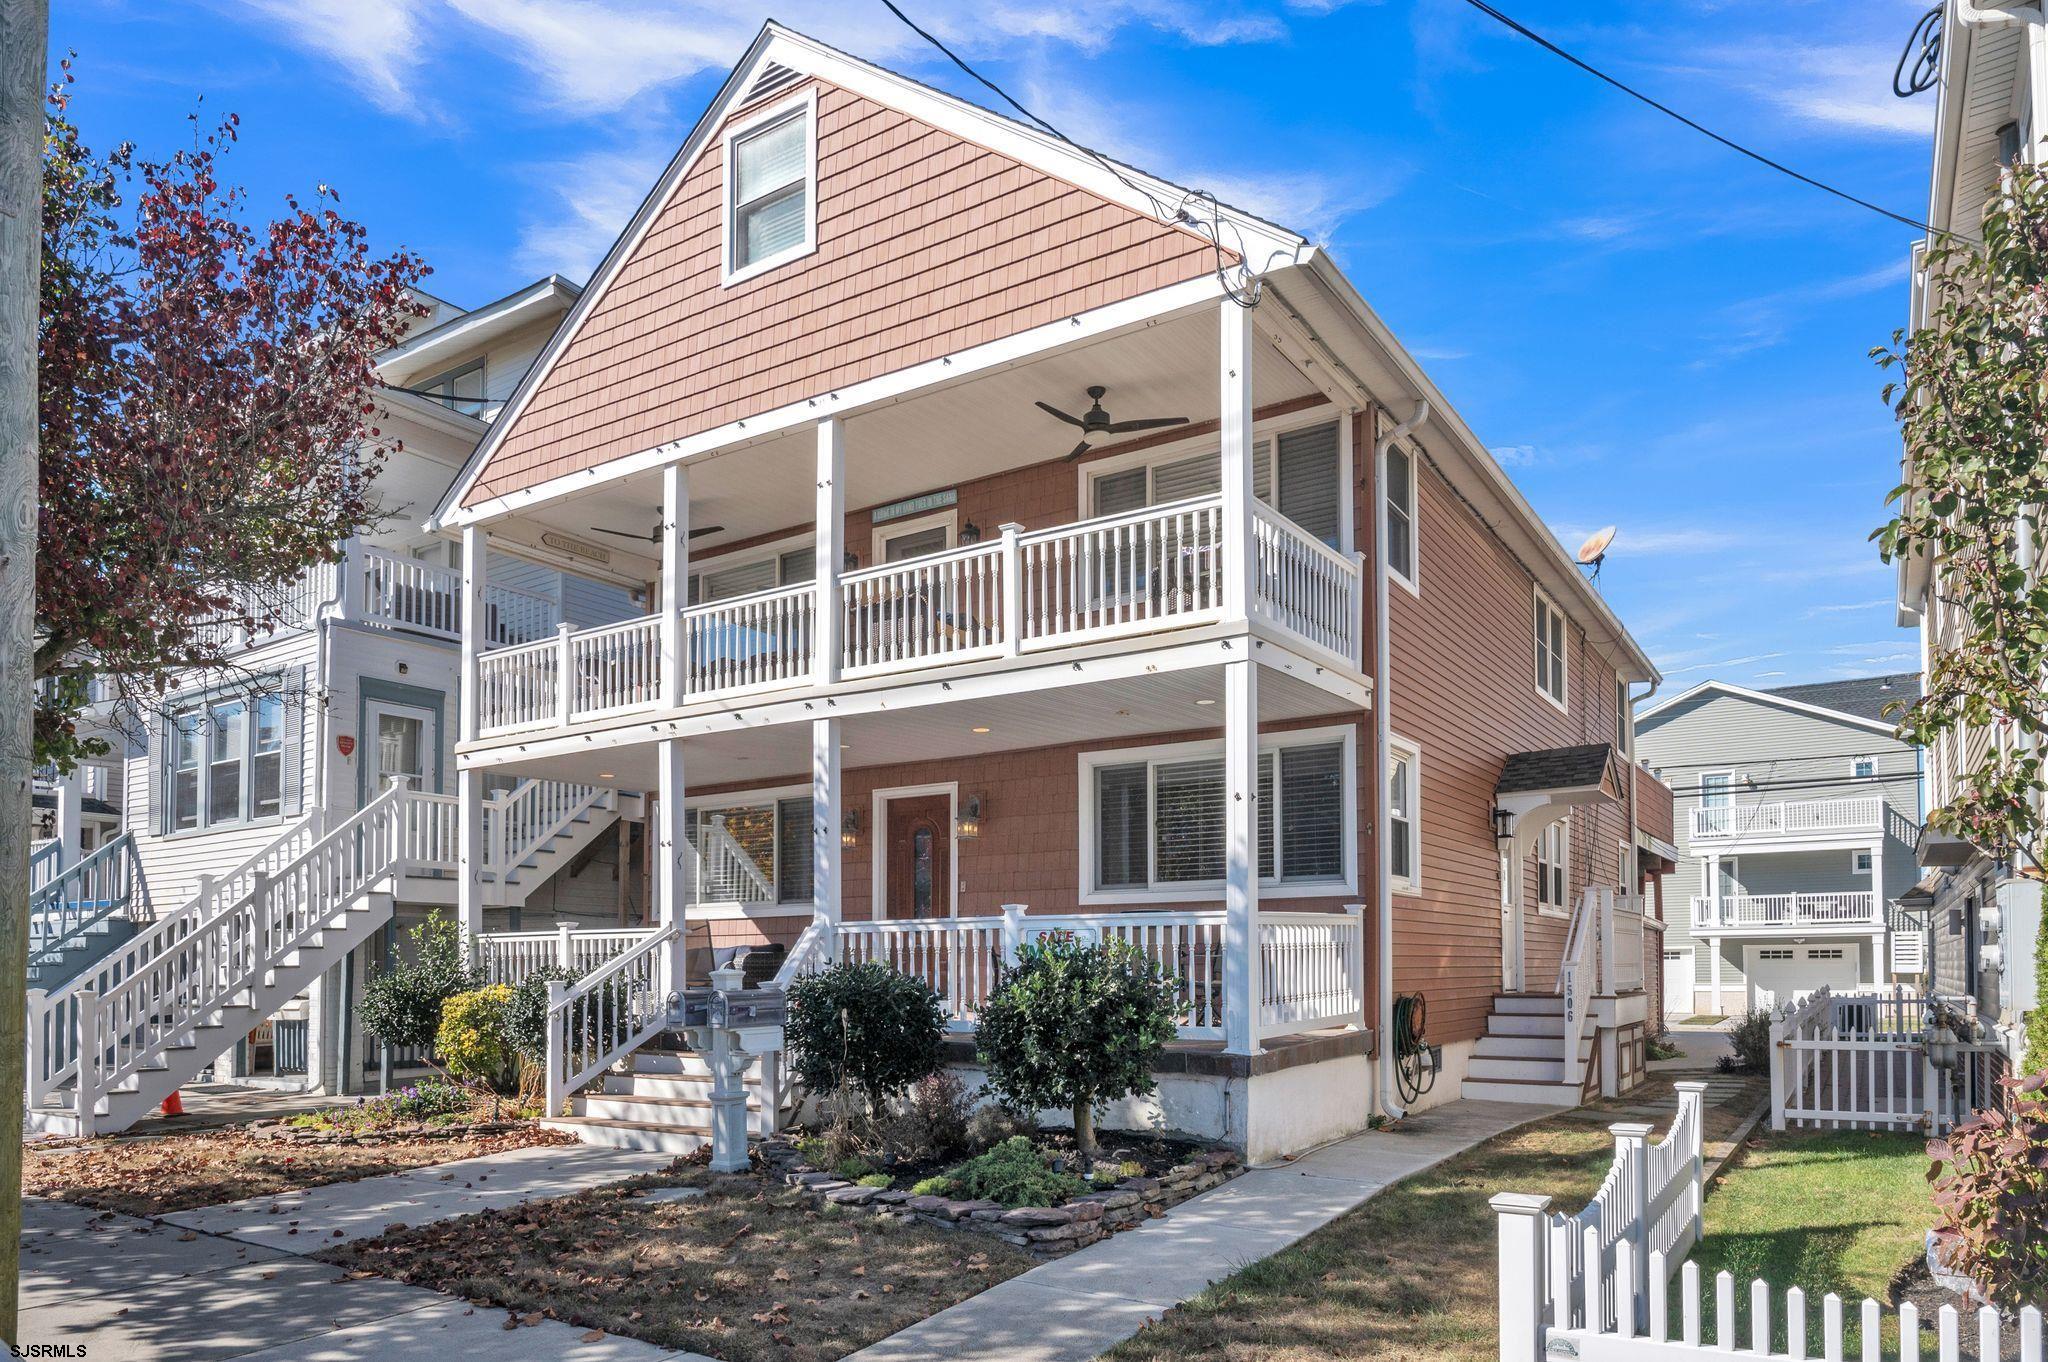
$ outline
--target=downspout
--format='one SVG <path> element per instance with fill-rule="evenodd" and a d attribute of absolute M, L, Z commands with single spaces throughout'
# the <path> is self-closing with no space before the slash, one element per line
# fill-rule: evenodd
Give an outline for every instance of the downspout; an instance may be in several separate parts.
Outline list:
<path fill-rule="evenodd" d="M 1432 413 L 1428 400 L 1418 400 L 1410 417 L 1379 437 L 1375 443 L 1372 493 L 1374 505 L 1374 596 L 1375 600 L 1373 722 L 1378 773 L 1375 797 L 1375 852 L 1378 917 L 1377 964 L 1380 1038 L 1378 1072 L 1381 1109 L 1390 1121 L 1405 1116 L 1395 1087 L 1393 1045 L 1394 982 L 1391 847 L 1391 815 L 1387 796 L 1385 766 L 1390 743 L 1390 580 L 1386 549 L 1388 530 L 1386 487 L 1388 453 L 1392 445 L 1423 425 Z"/>

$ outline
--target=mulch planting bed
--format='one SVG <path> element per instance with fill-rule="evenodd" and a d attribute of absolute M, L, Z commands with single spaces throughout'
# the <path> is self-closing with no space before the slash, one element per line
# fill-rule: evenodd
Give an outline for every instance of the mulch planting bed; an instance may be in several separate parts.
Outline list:
<path fill-rule="evenodd" d="M 1032 1267 L 1033 1257 L 1008 1244 L 941 1233 L 909 1217 L 877 1219 L 753 1175 L 720 1176 L 679 1161 L 673 1170 L 574 1195 L 412 1228 L 331 1249 L 318 1256 L 353 1273 L 379 1274 L 467 1298 L 475 1308 L 503 1309 L 507 1331 L 553 1319 L 587 1328 L 590 1342 L 609 1332 L 736 1362 L 830 1362 Z"/>
<path fill-rule="evenodd" d="M 482 1125 L 315 1132 L 305 1134 L 332 1138 L 305 1139 L 269 1128 L 232 1128 L 179 1135 L 36 1142 L 24 1147 L 23 1193 L 136 1216 L 151 1216 L 355 1180 L 535 1145 L 574 1143 L 573 1137 L 529 1122 L 501 1122 Z"/>

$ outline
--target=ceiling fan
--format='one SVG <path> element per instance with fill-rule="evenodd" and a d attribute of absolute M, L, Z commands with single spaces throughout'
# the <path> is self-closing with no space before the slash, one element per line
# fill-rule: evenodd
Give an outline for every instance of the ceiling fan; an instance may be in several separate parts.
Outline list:
<path fill-rule="evenodd" d="M 646 534 L 601 526 L 590 526 L 593 532 L 659 545 L 665 526 L 658 516 L 652 529 Z M 693 541 L 697 538 L 722 532 L 726 528 L 722 525 L 710 525 L 691 528 L 688 538 Z"/>
<path fill-rule="evenodd" d="M 1085 390 L 1093 403 L 1088 411 L 1078 418 L 1040 400 L 1035 405 L 1061 421 L 1081 429 L 1084 438 L 1065 458 L 1072 461 L 1089 452 L 1091 439 L 1104 435 L 1115 435 L 1185 424 L 1190 418 L 1181 416 L 1120 421 L 1114 421 L 1100 403 L 1107 390 L 1104 386 L 1094 386 Z"/>

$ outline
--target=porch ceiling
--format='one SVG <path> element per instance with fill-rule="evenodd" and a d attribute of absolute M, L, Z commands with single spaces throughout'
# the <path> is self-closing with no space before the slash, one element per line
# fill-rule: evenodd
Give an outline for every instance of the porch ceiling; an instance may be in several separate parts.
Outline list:
<path fill-rule="evenodd" d="M 1047 688 L 1016 694 L 848 716 L 842 719 L 843 763 L 850 768 L 926 761 L 1141 735 L 1198 734 L 1220 727 L 1224 677 L 1219 667 L 1199 667 L 1144 676 Z M 698 788 L 745 782 L 765 785 L 808 781 L 811 762 L 809 724 L 795 723 L 683 739 L 688 786 Z M 655 743 L 494 765 L 491 770 L 645 791 L 656 785 Z M 1260 669 L 1260 721 L 1262 725 L 1338 714 L 1342 704 L 1326 690 L 1272 668 Z"/>
<path fill-rule="evenodd" d="M 856 510 L 1059 458 L 1075 445 L 1078 433 L 1033 406 L 1041 399 L 1077 415 L 1087 409 L 1089 385 L 1108 387 L 1104 405 L 1118 420 L 1185 414 L 1191 422 L 1214 421 L 1219 414 L 1218 339 L 1215 313 L 1206 310 L 1054 353 L 1041 359 L 914 394 L 846 419 L 847 508 Z M 691 549 L 699 555 L 813 520 L 816 436 L 802 427 L 691 465 L 692 526 L 722 525 L 721 533 L 696 538 Z M 524 518 L 586 539 L 595 524 L 645 532 L 660 518 L 660 476 L 650 473 L 597 486 L 585 496 L 539 508 Z M 1254 370 L 1255 406 L 1314 395 L 1316 386 L 1269 344 L 1258 348 Z M 631 549 L 622 539 L 595 537 L 607 550 Z M 1104 446 L 1092 458 L 1115 453 L 1115 446 Z"/>

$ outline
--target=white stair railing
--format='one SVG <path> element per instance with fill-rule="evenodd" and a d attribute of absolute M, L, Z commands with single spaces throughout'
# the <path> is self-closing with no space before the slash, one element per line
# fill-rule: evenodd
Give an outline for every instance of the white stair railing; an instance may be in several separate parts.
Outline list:
<path fill-rule="evenodd" d="M 608 787 L 580 785 L 561 781 L 529 779 L 485 803 L 487 867 L 503 879 L 569 827 L 578 818 L 594 808 L 613 808 L 616 804 L 616 791 Z"/>
<path fill-rule="evenodd" d="M 31 893 L 38 891 L 63 869 L 63 843 L 57 838 L 40 839 L 32 843 L 29 864 Z"/>
<path fill-rule="evenodd" d="M 1559 973 L 1557 992 L 1564 998 L 1566 1013 L 1562 1042 L 1563 1082 L 1574 1086 L 1582 1084 L 1585 1076 L 1581 1059 L 1582 1043 L 1591 1018 L 1591 1002 L 1597 988 L 1599 921 L 1602 909 L 1601 895 L 1608 895 L 1610 905 L 1612 891 L 1590 886 L 1585 888 L 1569 927 L 1564 956 Z"/>
<path fill-rule="evenodd" d="M 678 924 L 669 923 L 648 934 L 641 942 L 570 985 L 556 980 L 549 984 L 545 1086 L 547 1116 L 561 1115 L 567 1098 L 598 1073 L 626 1056 L 664 1028 L 668 1016 L 665 963 L 671 942 L 680 934 Z"/>
<path fill-rule="evenodd" d="M 75 1112 L 86 1127 L 99 1098 L 268 979 L 324 928 L 402 866 L 413 799 L 396 785 L 330 832 L 305 844 L 311 830 L 303 824 L 221 883 L 242 889 L 215 886 L 52 994 L 31 993 L 28 1019 L 30 1048 L 29 1101 L 37 1105 L 67 1078 L 75 1083 Z M 296 846 L 303 848 L 280 863 L 277 858 Z"/>
<path fill-rule="evenodd" d="M 576 928 L 565 922 L 552 931 L 523 931 L 480 934 L 476 939 L 477 963 L 489 983 L 515 986 L 542 969 L 565 968 L 580 976 L 604 965 L 644 941 L 650 934 L 649 929 L 601 928 Z"/>
<path fill-rule="evenodd" d="M 32 891 L 30 907 L 30 956 L 56 950 L 67 940 L 109 918 L 131 913 L 142 885 L 132 835 L 124 831 Z"/>

